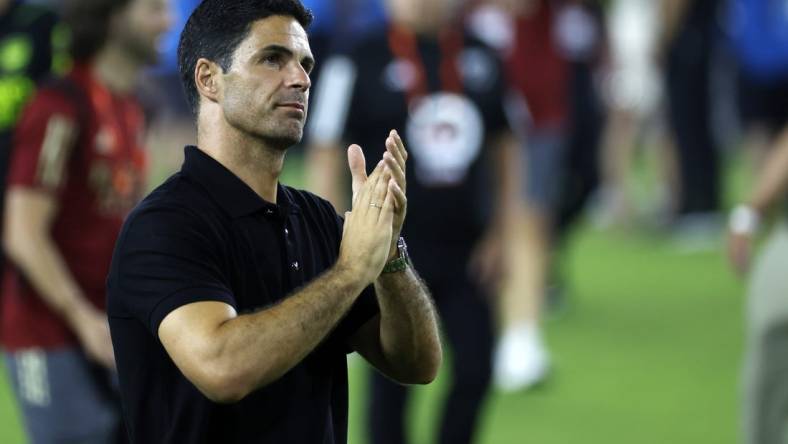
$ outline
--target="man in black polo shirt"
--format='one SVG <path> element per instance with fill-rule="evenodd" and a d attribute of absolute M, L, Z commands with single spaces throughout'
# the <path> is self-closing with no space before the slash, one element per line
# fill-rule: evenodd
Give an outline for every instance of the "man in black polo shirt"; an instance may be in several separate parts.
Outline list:
<path fill-rule="evenodd" d="M 388 377 L 403 383 L 426 383 L 435 378 L 441 359 L 436 317 L 426 290 L 410 266 L 399 232 L 405 217 L 405 149 L 395 131 L 385 139 L 386 153 L 368 178 L 361 148 L 355 145 L 347 150 L 354 188 L 353 209 L 341 220 L 327 201 L 277 183 L 287 148 L 302 138 L 313 61 L 305 30 L 312 17 L 297 0 L 206 0 L 194 11 L 181 35 L 179 65 L 189 101 L 197 117 L 199 147 L 187 147 L 183 169 L 149 195 L 129 217 L 117 244 L 108 281 L 108 310 L 127 425 L 133 442 L 198 442 L 333 443 L 347 441 L 347 389 L 346 352 L 357 351 Z"/>

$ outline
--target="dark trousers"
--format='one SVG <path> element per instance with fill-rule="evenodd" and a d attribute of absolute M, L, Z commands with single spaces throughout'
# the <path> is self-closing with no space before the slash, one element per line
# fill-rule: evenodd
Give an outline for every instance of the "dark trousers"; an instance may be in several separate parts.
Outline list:
<path fill-rule="evenodd" d="M 606 118 L 602 104 L 594 84 L 593 72 L 594 68 L 592 64 L 585 62 L 575 62 L 570 64 L 569 96 L 570 100 L 570 116 L 562 171 L 560 195 L 556 215 L 555 239 L 560 243 L 581 214 L 588 200 L 599 184 L 599 175 L 598 160 L 601 137 Z"/>
<path fill-rule="evenodd" d="M 459 444 L 473 442 L 481 406 L 490 384 L 493 329 L 491 306 L 488 298 L 475 283 L 468 281 L 463 269 L 455 275 L 433 280 L 433 276 L 421 275 L 430 286 L 441 318 L 444 336 L 448 341 L 451 348 L 451 387 L 444 404 L 439 438 L 433 442 Z M 408 388 L 392 382 L 375 371 L 370 380 L 371 391 L 369 415 L 369 427 L 371 442 L 375 444 L 406 444 L 405 406 L 408 398 Z"/>
<path fill-rule="evenodd" d="M 714 39 L 713 27 L 710 23 L 686 26 L 678 35 L 670 49 L 667 70 L 667 87 L 669 120 L 674 134 L 678 157 L 681 192 L 678 211 L 680 215 L 694 213 L 715 211 L 719 209 L 719 173 L 717 148 L 712 134 L 711 123 L 710 78 L 710 62 Z"/>

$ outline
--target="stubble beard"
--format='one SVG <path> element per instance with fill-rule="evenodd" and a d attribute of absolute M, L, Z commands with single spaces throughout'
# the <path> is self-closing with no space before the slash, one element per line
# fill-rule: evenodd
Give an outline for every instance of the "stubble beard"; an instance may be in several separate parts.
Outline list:
<path fill-rule="evenodd" d="M 268 146 L 278 151 L 285 151 L 292 146 L 297 144 L 302 140 L 304 123 L 289 118 L 284 121 L 278 119 L 274 119 L 269 116 L 269 120 L 260 131 L 256 131 L 256 136 Z"/>
<path fill-rule="evenodd" d="M 259 141 L 272 150 L 283 152 L 302 140 L 305 118 L 299 119 L 288 115 L 279 108 L 265 106 L 262 110 L 260 104 L 252 102 L 246 94 L 239 94 L 239 90 L 230 87 L 223 103 L 225 121 L 231 126 L 248 137 Z"/>

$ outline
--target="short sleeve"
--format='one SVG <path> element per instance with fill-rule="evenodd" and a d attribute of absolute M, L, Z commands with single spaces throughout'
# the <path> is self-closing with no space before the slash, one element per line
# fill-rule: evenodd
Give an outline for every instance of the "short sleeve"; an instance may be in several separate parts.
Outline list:
<path fill-rule="evenodd" d="M 181 306 L 196 302 L 207 301 L 223 302 L 235 307 L 236 303 L 225 276 L 221 260 L 221 243 L 209 223 L 197 215 L 179 207 L 159 208 L 147 208 L 143 205 L 129 218 L 116 246 L 108 281 L 108 312 L 110 316 L 135 318 L 141 322 L 156 336 L 161 322 L 169 313 Z"/>
<path fill-rule="evenodd" d="M 14 132 L 12 149 L 8 175 L 8 187 L 18 186 L 37 189 L 53 193 L 59 193 L 66 183 L 69 160 L 75 147 L 79 131 L 76 107 L 61 93 L 51 89 L 44 89 L 38 92 L 30 104 L 26 107 Z"/>

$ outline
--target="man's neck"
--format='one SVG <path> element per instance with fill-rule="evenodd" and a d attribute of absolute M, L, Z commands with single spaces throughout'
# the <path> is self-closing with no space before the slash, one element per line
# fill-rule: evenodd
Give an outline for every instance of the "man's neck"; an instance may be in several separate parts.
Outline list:
<path fill-rule="evenodd" d="M 108 45 L 97 54 L 93 62 L 93 74 L 100 83 L 105 86 L 113 92 L 123 94 L 131 92 L 135 87 L 138 80 L 138 76 L 143 66 L 133 57 L 131 57 L 119 48 Z"/>
<path fill-rule="evenodd" d="M 234 129 L 225 131 L 231 134 L 219 134 L 223 131 L 203 130 L 203 125 L 199 126 L 197 142 L 198 147 L 220 163 L 238 177 L 263 199 L 272 203 L 276 203 L 278 181 L 284 165 L 285 151 L 280 149 L 268 146 L 265 142 Z"/>

